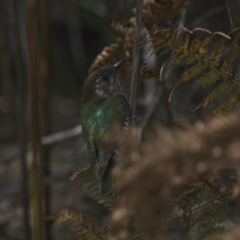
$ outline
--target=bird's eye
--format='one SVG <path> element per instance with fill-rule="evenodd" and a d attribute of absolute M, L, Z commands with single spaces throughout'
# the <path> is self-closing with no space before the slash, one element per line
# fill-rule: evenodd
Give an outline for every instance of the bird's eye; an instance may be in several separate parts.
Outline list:
<path fill-rule="evenodd" d="M 103 77 L 104 82 L 105 81 L 108 81 L 109 80 L 109 76 L 107 75 Z"/>

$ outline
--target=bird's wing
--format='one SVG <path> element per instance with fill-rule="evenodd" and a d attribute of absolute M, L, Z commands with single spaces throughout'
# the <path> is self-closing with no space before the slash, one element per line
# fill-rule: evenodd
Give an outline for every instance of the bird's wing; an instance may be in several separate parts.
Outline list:
<path fill-rule="evenodd" d="M 89 154 L 91 165 L 95 173 L 96 177 L 100 180 L 103 176 L 110 160 L 114 154 L 114 151 L 117 145 L 112 141 L 106 141 L 105 137 L 110 136 L 112 133 L 114 136 L 114 126 L 117 124 L 123 125 L 129 113 L 129 105 L 125 95 L 120 95 L 111 96 L 107 98 L 102 100 L 98 107 L 94 110 L 88 120 L 87 134 L 83 133 L 85 141 Z"/>

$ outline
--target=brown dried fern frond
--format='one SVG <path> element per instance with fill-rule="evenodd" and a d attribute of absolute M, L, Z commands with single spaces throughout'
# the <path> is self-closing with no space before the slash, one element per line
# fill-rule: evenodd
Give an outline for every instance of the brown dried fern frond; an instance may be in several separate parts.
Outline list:
<path fill-rule="evenodd" d="M 92 171 L 90 166 L 89 166 L 85 168 L 73 173 L 71 177 L 70 176 L 69 180 L 72 181 L 78 176 L 81 178 L 86 172 L 88 172 Z"/>
<path fill-rule="evenodd" d="M 221 169 L 218 165 L 217 167 L 214 167 L 209 173 L 208 179 L 207 179 L 209 183 L 213 186 L 216 186 L 218 184 L 220 177 L 221 173 Z"/>
<path fill-rule="evenodd" d="M 90 166 L 73 173 L 69 180 L 72 181 L 77 177 L 78 177 L 84 181 L 87 185 L 87 188 L 94 193 L 95 193 L 95 196 L 99 196 L 99 183 L 96 178 L 94 172 L 93 172 L 91 167 Z"/>
<path fill-rule="evenodd" d="M 117 16 L 114 16 L 111 21 L 111 28 L 116 31 L 116 32 L 121 34 L 124 35 L 126 34 L 127 30 L 129 27 L 129 26 L 128 22 L 124 21 Z"/>
<path fill-rule="evenodd" d="M 100 200 L 99 203 L 103 205 L 104 207 L 109 209 L 110 210 L 114 210 L 117 206 L 118 208 L 118 205 L 120 201 L 121 197 L 116 195 L 112 195 L 108 197 Z"/>
<path fill-rule="evenodd" d="M 126 58 L 130 61 L 132 60 L 133 42 L 134 34 L 134 28 L 136 20 L 136 10 L 135 8 L 132 10 L 133 16 L 126 21 L 123 21 L 120 17 L 114 16 L 111 22 L 111 27 L 117 32 L 122 35 L 123 35 L 124 41 L 115 43 L 109 46 L 104 48 L 102 52 L 96 57 L 96 59 L 89 69 L 89 74 L 90 74 L 101 66 L 110 65 L 115 63 L 117 54 L 123 49 L 125 53 Z M 143 31 L 144 27 L 151 31 L 156 25 L 161 26 L 171 26 L 174 20 L 189 3 L 189 0 L 160 1 L 154 0 L 150 0 L 148 1 L 144 1 L 143 8 L 143 28 L 141 34 L 141 43 L 145 38 L 145 32 Z M 146 68 L 144 76 L 152 75 L 152 71 L 150 69 L 149 73 L 146 72 Z"/>
<path fill-rule="evenodd" d="M 142 144 L 137 145 L 137 134 L 133 133 L 126 141 L 130 146 L 127 152 L 126 166 L 118 167 L 115 172 L 117 191 L 124 196 L 120 205 L 115 211 L 121 211 L 123 205 L 127 211 L 127 215 L 123 214 L 121 219 L 118 218 L 117 224 L 122 221 L 128 223 L 123 230 L 131 234 L 128 229 L 131 223 L 128 219 L 134 218 L 140 232 L 149 230 L 153 231 L 163 221 L 171 221 L 168 214 L 173 208 L 184 185 L 191 179 L 206 172 L 214 167 L 234 167 L 239 162 L 240 154 L 239 148 L 240 144 L 240 127 L 239 122 L 240 112 L 236 112 L 225 116 L 221 116 L 214 118 L 204 125 L 199 123 L 181 130 L 167 130 L 161 127 L 157 126 L 154 132 L 154 139 L 147 140 Z M 208 191 L 213 189 L 210 185 L 217 189 L 216 181 L 220 183 L 218 171 L 214 171 L 206 179 L 210 184 L 201 181 L 201 185 L 199 185 L 197 194 L 198 202 L 198 207 L 195 211 L 201 213 L 219 208 L 229 201 L 225 198 L 233 193 L 225 190 L 221 191 L 216 191 L 216 201 L 210 197 L 212 193 Z M 194 204 L 194 197 L 189 199 L 188 205 Z M 186 210 L 180 217 L 187 216 L 188 212 Z M 151 219 L 151 221 L 146 221 L 146 219 Z M 194 210 L 189 209 L 190 213 Z M 113 225 L 115 224 L 113 218 Z"/>
<path fill-rule="evenodd" d="M 168 27 L 170 27 L 176 18 L 188 5 L 190 1 L 188 0 L 176 0 L 172 1 L 144 1 L 143 21 L 143 25 L 149 30 L 152 30 L 153 26 L 157 25 L 163 27 L 163 26 Z"/>
<path fill-rule="evenodd" d="M 116 63 L 117 61 L 116 55 L 122 50 L 123 46 L 122 40 L 121 38 L 117 38 L 115 42 L 110 45 L 105 47 L 101 53 L 99 53 L 92 65 L 90 67 L 88 73 L 89 75 L 99 68 L 103 66 L 112 65 Z"/>
<path fill-rule="evenodd" d="M 73 231 L 78 238 L 78 239 L 85 240 L 102 240 L 107 239 L 107 229 L 102 227 L 102 225 L 95 219 L 91 218 L 88 216 L 83 214 L 77 210 L 76 209 L 68 208 L 60 208 L 60 209 L 47 218 L 55 220 L 57 224 L 60 224 Z"/>

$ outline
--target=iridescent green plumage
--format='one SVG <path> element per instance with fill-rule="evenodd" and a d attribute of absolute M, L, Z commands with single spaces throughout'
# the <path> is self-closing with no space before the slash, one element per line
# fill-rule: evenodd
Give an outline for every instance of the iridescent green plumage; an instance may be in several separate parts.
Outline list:
<path fill-rule="evenodd" d="M 114 186 L 114 181 L 112 175 L 112 169 L 115 164 L 114 152 L 117 146 L 105 141 L 107 136 L 113 133 L 115 125 L 118 124 L 123 125 L 128 116 L 129 110 L 129 105 L 125 95 L 122 90 L 117 74 L 118 67 L 124 62 L 120 62 L 113 66 L 103 67 L 99 69 L 87 78 L 84 86 L 81 109 L 81 121 L 84 141 L 89 154 L 90 163 L 96 177 L 100 182 L 100 195 L 105 196 L 109 196 L 113 192 Z"/>

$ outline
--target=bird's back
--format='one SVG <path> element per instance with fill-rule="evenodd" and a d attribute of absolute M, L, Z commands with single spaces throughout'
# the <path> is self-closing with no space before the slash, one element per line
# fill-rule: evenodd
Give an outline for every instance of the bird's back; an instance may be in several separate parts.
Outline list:
<path fill-rule="evenodd" d="M 83 105 L 81 109 L 81 121 L 83 132 L 83 136 L 89 155 L 91 166 L 94 171 L 96 176 L 100 182 L 100 195 L 110 195 L 112 191 L 114 186 L 114 182 L 112 178 L 112 169 L 115 165 L 114 152 L 116 148 L 116 144 L 112 141 L 105 142 L 105 136 L 106 138 L 113 134 L 114 136 L 114 127 L 118 124 L 123 125 L 125 121 L 128 117 L 129 109 L 129 105 L 127 100 L 124 94 L 117 94 L 103 99 L 100 101 L 93 101 L 89 103 Z"/>

